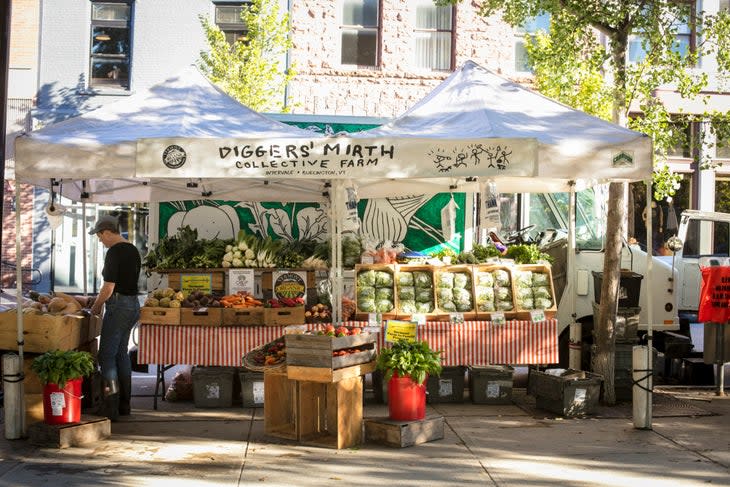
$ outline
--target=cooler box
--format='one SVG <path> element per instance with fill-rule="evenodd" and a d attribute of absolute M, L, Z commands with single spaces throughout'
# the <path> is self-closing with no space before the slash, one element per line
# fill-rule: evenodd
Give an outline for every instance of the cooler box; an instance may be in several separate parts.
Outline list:
<path fill-rule="evenodd" d="M 235 373 L 235 367 L 196 367 L 192 369 L 193 394 L 195 406 L 201 408 L 223 408 L 232 406 L 233 388 L 233 381 Z"/>
<path fill-rule="evenodd" d="M 512 400 L 513 377 L 514 369 L 509 366 L 490 365 L 482 367 L 471 367 L 469 370 L 469 386 L 471 399 L 473 403 L 480 404 L 511 404 Z"/>
<path fill-rule="evenodd" d="M 429 376 L 427 380 L 427 403 L 455 403 L 463 402 L 465 386 L 465 367 L 461 366 L 443 367 L 441 375 L 437 376 Z"/>
<path fill-rule="evenodd" d="M 247 408 L 264 406 L 264 372 L 256 372 L 239 368 L 239 375 L 241 387 L 241 392 L 242 406 Z"/>

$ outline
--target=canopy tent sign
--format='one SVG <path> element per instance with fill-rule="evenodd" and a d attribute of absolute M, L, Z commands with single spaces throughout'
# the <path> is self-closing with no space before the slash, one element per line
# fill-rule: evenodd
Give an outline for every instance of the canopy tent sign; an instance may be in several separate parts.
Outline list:
<path fill-rule="evenodd" d="M 162 139 L 141 139 L 138 143 L 136 176 L 148 178 L 218 178 L 304 178 L 309 179 L 374 178 L 397 179 L 421 177 L 426 178 L 447 176 L 464 178 L 476 176 L 495 177 L 501 176 L 530 177 L 535 175 L 537 144 L 536 139 L 443 139 L 384 137 L 370 138 L 329 137 L 304 139 L 267 139 L 251 140 L 170 138 Z"/>
<path fill-rule="evenodd" d="M 497 179 L 499 192 L 540 192 L 567 191 L 610 180 L 631 181 L 647 179 L 653 170 L 650 138 L 562 105 L 509 81 L 469 61 L 406 113 L 381 127 L 352 134 L 345 139 L 329 137 L 272 120 L 245 107 L 216 88 L 198 71 L 191 67 L 161 83 L 120 101 L 19 137 L 16 144 L 16 176 L 19 181 L 49 187 L 52 179 L 63 180 L 63 195 L 75 201 L 104 203 L 218 199 L 265 202 L 278 195 L 291 202 L 327 202 L 326 182 L 341 176 L 356 179 L 360 198 L 374 198 L 455 191 L 479 191 L 474 178 Z M 204 161 L 220 159 L 223 165 L 249 159 L 237 157 L 234 148 L 249 145 L 284 146 L 292 140 L 317 146 L 323 154 L 327 143 L 340 146 L 340 157 L 325 171 L 347 171 L 347 175 L 327 174 L 320 168 L 305 175 L 234 169 L 222 174 L 217 166 L 209 166 Z M 489 170 L 486 157 L 466 167 L 454 167 L 447 172 L 437 169 L 441 157 L 471 157 L 479 143 L 483 149 L 501 147 L 511 151 L 509 171 Z M 377 167 L 341 167 L 340 159 L 353 160 L 361 157 L 341 157 L 347 145 L 386 147 Z M 161 159 L 169 144 L 184 147 L 187 157 L 182 174 L 166 167 Z M 285 162 L 292 159 L 286 150 L 274 156 L 256 156 L 256 160 Z M 198 153 L 189 151 L 199 143 L 207 149 L 206 159 L 197 162 Z M 231 147 L 231 152 L 221 159 L 220 148 Z M 444 154 L 428 154 L 430 149 L 442 147 Z M 180 156 L 171 150 L 170 160 Z M 455 158 L 449 167 L 460 163 Z"/>

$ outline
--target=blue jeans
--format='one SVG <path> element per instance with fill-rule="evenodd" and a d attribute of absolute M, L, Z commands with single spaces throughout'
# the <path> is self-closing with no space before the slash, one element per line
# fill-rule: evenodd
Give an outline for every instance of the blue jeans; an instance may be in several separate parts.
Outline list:
<path fill-rule="evenodd" d="M 105 311 L 103 319 L 98 357 L 102 376 L 105 381 L 117 381 L 122 385 L 131 385 L 131 363 L 128 353 L 128 345 L 131 332 L 140 315 L 139 302 L 137 296 L 126 296 L 115 293 L 105 302 Z"/>

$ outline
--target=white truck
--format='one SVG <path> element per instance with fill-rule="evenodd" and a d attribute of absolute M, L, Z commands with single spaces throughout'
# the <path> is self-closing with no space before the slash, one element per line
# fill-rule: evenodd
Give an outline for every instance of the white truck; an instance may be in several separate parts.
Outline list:
<path fill-rule="evenodd" d="M 686 210 L 680 215 L 677 235 L 683 246 L 672 255 L 652 257 L 651 281 L 646 277 L 647 255 L 641 245 L 625 243 L 622 250 L 621 268 L 642 276 L 622 278 L 619 307 L 624 299 L 631 300 L 640 279 L 639 312 L 639 333 L 647 329 L 649 304 L 652 306 L 655 346 L 662 352 L 667 333 L 671 339 L 681 335 L 689 337 L 690 323 L 697 322 L 698 305 L 702 279 L 699 264 L 700 257 L 728 257 L 730 238 L 730 214 L 692 210 Z M 559 302 L 558 311 L 560 334 L 561 363 L 567 364 L 569 337 L 569 324 L 575 321 L 582 324 L 583 361 L 587 360 L 594 325 L 594 303 L 597 299 L 596 288 L 600 282 L 593 273 L 602 271 L 604 262 L 603 237 L 606 226 L 599 200 L 591 189 L 577 194 L 576 211 L 576 243 L 575 276 L 576 316 L 572 317 L 567 284 L 567 244 L 566 233 L 568 213 L 567 194 L 529 194 L 514 199 L 520 209 L 516 213 L 524 216 L 519 220 L 522 227 L 533 226 L 530 231 L 539 236 L 542 249 L 554 257 L 553 278 Z"/>

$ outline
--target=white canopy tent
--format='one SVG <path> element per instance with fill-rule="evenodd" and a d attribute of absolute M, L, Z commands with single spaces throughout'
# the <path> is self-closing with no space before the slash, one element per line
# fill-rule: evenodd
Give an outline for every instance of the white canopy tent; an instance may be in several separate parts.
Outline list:
<path fill-rule="evenodd" d="M 120 101 L 22 136 L 16 141 L 16 179 L 48 188 L 54 181 L 62 181 L 62 195 L 76 201 L 99 203 L 222 199 L 247 201 L 332 202 L 333 249 L 339 249 L 340 212 L 344 210 L 344 181 L 355 180 L 359 197 L 366 198 L 457 191 L 477 191 L 479 181 L 495 179 L 501 192 L 570 191 L 608 180 L 632 181 L 650 179 L 652 168 L 652 148 L 650 138 L 559 104 L 495 74 L 469 61 L 414 107 L 384 126 L 344 137 L 327 137 L 277 122 L 250 110 L 220 91 L 192 67 L 156 86 Z M 341 288 L 340 256 L 333 255 L 334 289 Z"/>

